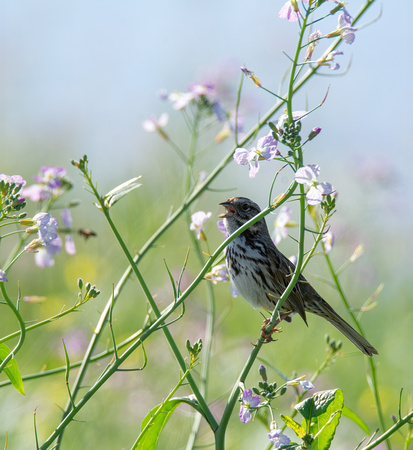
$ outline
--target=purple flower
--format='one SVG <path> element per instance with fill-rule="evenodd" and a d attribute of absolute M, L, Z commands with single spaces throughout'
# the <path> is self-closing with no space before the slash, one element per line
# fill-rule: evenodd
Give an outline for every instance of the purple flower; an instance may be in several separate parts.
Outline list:
<path fill-rule="evenodd" d="M 47 188 L 46 190 L 43 185 L 39 184 L 35 184 L 23 189 L 22 190 L 22 194 L 26 197 L 30 198 L 31 200 L 35 202 L 39 202 L 45 200 L 50 197 L 50 192 Z"/>
<path fill-rule="evenodd" d="M 66 232 L 65 237 L 65 249 L 68 254 L 72 255 L 76 253 L 76 250 L 73 238 L 73 234 L 69 232 Z M 72 228 L 72 219 L 70 211 L 71 210 L 67 208 L 61 211 L 61 213 L 64 227 L 69 229 L 70 231 Z"/>
<path fill-rule="evenodd" d="M 6 276 L 6 273 L 2 270 L 0 270 L 0 282 L 7 282 L 8 280 Z"/>
<path fill-rule="evenodd" d="M 317 60 L 317 64 L 320 65 L 328 65 L 331 71 L 332 70 L 338 70 L 340 67 L 340 65 L 334 61 L 335 56 L 342 55 L 343 55 L 343 52 L 341 51 L 336 50 L 336 51 L 331 52 L 324 58 Z"/>
<path fill-rule="evenodd" d="M 309 381 L 305 380 L 301 380 L 300 383 L 301 387 L 305 390 L 307 391 L 313 389 L 314 387 L 314 385 Z"/>
<path fill-rule="evenodd" d="M 195 99 L 197 99 L 201 96 L 215 96 L 216 94 L 215 88 L 213 84 L 211 83 L 206 82 L 206 83 L 197 84 L 193 83 L 189 86 L 189 91 L 193 94 Z"/>
<path fill-rule="evenodd" d="M 36 264 L 41 267 L 48 267 L 53 265 L 54 261 L 51 255 L 55 254 L 60 252 L 62 247 L 62 240 L 57 234 L 57 220 L 47 213 L 38 213 L 32 219 L 37 222 L 34 226 L 27 228 L 26 232 L 38 231 L 38 239 L 33 240 L 32 242 L 25 247 L 25 251 L 29 252 L 31 251 L 36 252 L 35 259 Z"/>
<path fill-rule="evenodd" d="M 225 227 L 224 222 L 223 220 L 218 220 L 217 223 L 217 227 L 220 232 L 224 234 L 224 238 L 226 239 L 229 236 L 227 232 Z"/>
<path fill-rule="evenodd" d="M 274 447 L 272 448 L 277 449 L 281 447 L 281 446 L 286 445 L 290 443 L 290 439 L 285 435 L 283 434 L 281 429 L 275 429 L 268 433 L 268 437 Z"/>
<path fill-rule="evenodd" d="M 211 217 L 212 213 L 210 212 L 206 213 L 203 211 L 198 211 L 191 215 L 191 219 L 190 230 L 192 230 L 196 231 L 197 235 L 197 239 L 203 238 L 201 239 L 206 240 L 203 230 L 203 228 L 207 220 Z"/>
<path fill-rule="evenodd" d="M 221 103 L 217 101 L 215 101 L 212 105 L 212 109 L 218 121 L 223 122 L 227 120 L 228 116 L 228 115 Z"/>
<path fill-rule="evenodd" d="M 309 35 L 309 41 L 315 44 L 319 43 L 317 42 L 322 36 L 322 35 L 321 31 L 317 29 Z"/>
<path fill-rule="evenodd" d="M 259 169 L 259 160 L 264 160 L 268 161 L 273 159 L 280 154 L 280 153 L 277 147 L 278 142 L 273 136 L 271 131 L 267 136 L 259 139 L 257 143 L 257 147 L 253 147 L 249 150 L 242 148 L 237 148 L 234 153 L 234 159 L 237 164 L 244 165 L 249 164 L 249 177 L 252 178 L 258 173 Z"/>
<path fill-rule="evenodd" d="M 56 233 L 58 225 L 56 219 L 51 216 L 50 214 L 46 213 L 37 213 L 32 219 L 37 222 L 37 228 L 40 240 L 43 240 L 46 246 L 57 237 L 57 233 Z M 29 230 L 31 231 L 33 230 L 28 228 L 27 231 Z"/>
<path fill-rule="evenodd" d="M 254 146 L 251 150 L 247 150 L 243 148 L 237 148 L 234 153 L 234 159 L 237 164 L 244 165 L 249 164 L 249 177 L 253 179 L 258 172 L 259 168 L 259 164 L 256 158 L 255 148 Z"/>
<path fill-rule="evenodd" d="M 297 7 L 297 11 L 294 7 L 291 1 L 287 1 L 283 6 L 279 12 L 278 15 L 281 19 L 286 19 L 291 22 L 296 22 L 298 19 L 298 8 L 296 2 L 294 2 L 296 7 Z M 308 0 L 304 0 L 304 3 L 308 3 Z"/>
<path fill-rule="evenodd" d="M 260 397 L 252 394 L 252 389 L 245 389 L 242 396 L 242 401 L 240 410 L 239 415 L 241 422 L 246 423 L 251 420 L 251 410 L 255 410 L 259 406 L 260 402 Z"/>
<path fill-rule="evenodd" d="M 332 194 L 333 188 L 331 184 L 326 182 L 318 183 L 317 180 L 320 171 L 320 167 L 317 165 L 308 165 L 298 169 L 295 175 L 295 179 L 297 183 L 309 186 L 310 188 L 306 195 L 307 201 L 309 205 L 316 205 L 321 203 L 323 194 L 324 195 Z"/>
<path fill-rule="evenodd" d="M 157 131 L 159 132 L 167 125 L 169 118 L 168 114 L 166 113 L 162 113 L 159 118 L 158 120 L 155 115 L 152 115 L 142 123 L 143 129 L 149 133 L 151 133 Z"/>
<path fill-rule="evenodd" d="M 221 282 L 227 282 L 228 280 L 228 274 L 227 269 L 225 264 L 219 264 L 212 268 L 211 272 L 210 272 L 205 275 L 205 279 L 212 281 L 216 285 L 218 281 Z"/>
<path fill-rule="evenodd" d="M 349 13 L 344 9 L 342 13 L 338 16 L 338 28 L 332 32 L 328 33 L 325 37 L 330 38 L 335 37 L 341 35 L 343 41 L 349 44 L 353 43 L 355 39 L 355 31 L 357 31 L 357 28 L 351 26 L 352 19 Z"/>
<path fill-rule="evenodd" d="M 45 166 L 41 166 L 41 175 L 32 177 L 37 181 L 48 186 L 49 188 L 54 189 L 61 187 L 62 183 L 61 179 L 66 175 L 66 171 L 63 167 Z"/>
<path fill-rule="evenodd" d="M 328 231 L 321 240 L 323 244 L 325 253 L 327 254 L 332 250 L 334 243 L 335 238 L 334 234 L 330 231 Z"/>
<path fill-rule="evenodd" d="M 306 61 L 312 58 L 313 52 L 315 48 L 316 45 L 318 45 L 318 41 L 322 36 L 322 34 L 320 30 L 315 30 L 314 32 L 310 34 L 309 39 L 309 45 L 308 45 L 306 53 L 305 58 Z"/>
<path fill-rule="evenodd" d="M 50 267 L 54 265 L 54 258 L 51 256 L 60 252 L 62 247 L 62 241 L 59 235 L 56 238 L 49 242 L 49 244 L 44 247 L 39 249 L 35 254 L 35 262 L 37 266 L 42 267 Z"/>
<path fill-rule="evenodd" d="M 0 174 L 0 182 L 3 181 L 8 182 L 6 183 L 24 186 L 26 183 L 26 181 L 19 175 L 14 175 L 10 176 L 5 174 Z"/>
<path fill-rule="evenodd" d="M 41 169 L 41 174 L 33 177 L 39 184 L 32 185 L 26 188 L 22 189 L 21 194 L 29 198 L 33 201 L 39 202 L 48 199 L 51 195 L 58 196 L 63 192 L 59 189 L 63 186 L 63 179 L 66 174 L 66 170 L 62 167 L 44 166 Z"/>
<path fill-rule="evenodd" d="M 287 227 L 290 221 L 291 215 L 291 210 L 289 207 L 283 206 L 280 210 L 277 216 L 275 223 L 275 228 L 273 236 L 274 245 L 278 245 L 280 241 L 288 236 L 288 232 Z M 293 222 L 291 225 L 295 225 Z"/>
<path fill-rule="evenodd" d="M 351 17 L 345 9 L 344 10 L 339 16 L 338 19 L 338 28 L 342 37 L 342 38 L 346 43 L 351 44 L 354 42 L 355 38 L 355 33 L 353 32 L 357 31 L 357 28 L 351 27 L 352 18 Z"/>
<path fill-rule="evenodd" d="M 246 77 L 252 80 L 257 87 L 261 87 L 262 85 L 259 79 L 255 76 L 253 71 L 250 70 L 245 67 L 242 67 L 240 68 Z"/>

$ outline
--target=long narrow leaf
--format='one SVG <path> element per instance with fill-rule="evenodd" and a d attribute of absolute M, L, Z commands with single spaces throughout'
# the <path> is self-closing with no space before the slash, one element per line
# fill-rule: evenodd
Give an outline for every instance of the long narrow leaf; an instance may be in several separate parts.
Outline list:
<path fill-rule="evenodd" d="M 179 404 L 184 403 L 188 404 L 193 407 L 202 414 L 202 413 L 197 402 L 188 397 L 181 397 L 177 398 L 172 398 L 164 403 L 152 408 L 142 422 L 141 430 L 142 430 L 132 449 L 155 449 L 159 441 L 160 435 L 171 416 Z"/>

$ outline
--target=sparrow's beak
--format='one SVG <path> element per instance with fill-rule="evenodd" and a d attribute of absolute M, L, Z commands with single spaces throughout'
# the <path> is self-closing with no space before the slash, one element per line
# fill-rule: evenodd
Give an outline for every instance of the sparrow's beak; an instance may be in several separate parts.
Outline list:
<path fill-rule="evenodd" d="M 236 215 L 236 211 L 235 209 L 230 201 L 226 201 L 221 203 L 218 205 L 224 206 L 226 210 L 224 214 L 219 215 L 220 218 L 227 218 L 232 217 L 235 213 Z"/>

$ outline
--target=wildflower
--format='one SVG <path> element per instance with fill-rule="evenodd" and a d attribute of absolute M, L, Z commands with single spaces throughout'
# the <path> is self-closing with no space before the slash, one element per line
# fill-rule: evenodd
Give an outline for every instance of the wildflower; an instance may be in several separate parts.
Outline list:
<path fill-rule="evenodd" d="M 57 233 L 56 233 L 58 225 L 56 219 L 51 216 L 50 214 L 46 213 L 37 213 L 32 219 L 37 222 L 37 226 L 33 227 L 27 228 L 26 232 L 32 232 L 35 228 L 38 232 L 40 240 L 43 240 L 46 246 L 57 237 Z"/>
<path fill-rule="evenodd" d="M 343 52 L 341 51 L 336 50 L 336 51 L 331 52 L 324 58 L 317 60 L 317 64 L 320 66 L 321 65 L 328 65 L 331 71 L 332 70 L 337 70 L 341 67 L 340 66 L 337 62 L 334 61 L 335 56 L 342 55 L 343 55 Z"/>
<path fill-rule="evenodd" d="M 73 238 L 73 234 L 70 232 L 66 232 L 65 237 L 65 249 L 68 254 L 72 255 L 76 253 L 76 250 Z M 70 211 L 67 207 L 66 209 L 62 210 L 62 214 L 61 212 L 64 227 L 66 228 L 70 231 L 72 228 L 72 219 Z"/>
<path fill-rule="evenodd" d="M 327 195 L 333 193 L 333 188 L 331 184 L 326 182 L 318 183 L 317 180 L 320 171 L 320 167 L 317 165 L 308 165 L 298 169 L 295 175 L 295 179 L 297 183 L 309 186 L 310 188 L 306 195 L 307 201 L 309 205 L 315 205 L 321 203 L 323 195 Z"/>
<path fill-rule="evenodd" d="M 8 280 L 6 276 L 6 273 L 2 270 L 0 270 L 0 282 L 7 282 Z"/>
<path fill-rule="evenodd" d="M 259 139 L 257 143 L 257 147 L 253 147 L 249 150 L 242 148 L 237 148 L 234 153 L 234 159 L 237 164 L 244 165 L 249 164 L 249 177 L 252 178 L 258 173 L 259 169 L 259 160 L 264 160 L 268 161 L 274 158 L 280 154 L 280 153 L 277 147 L 278 142 L 273 136 L 271 131 L 267 136 Z"/>
<path fill-rule="evenodd" d="M 273 449 L 277 449 L 284 445 L 286 445 L 290 443 L 290 439 L 285 435 L 283 434 L 281 429 L 275 429 L 268 433 L 268 437 L 271 442 L 273 445 Z"/>
<path fill-rule="evenodd" d="M 294 226 L 295 224 L 294 222 L 290 222 L 291 214 L 291 210 L 289 207 L 283 206 L 280 210 L 278 214 L 277 218 L 275 222 L 275 228 L 273 236 L 273 240 L 276 246 L 280 241 L 288 236 L 287 226 Z"/>
<path fill-rule="evenodd" d="M 314 32 L 310 34 L 309 39 L 309 45 L 308 45 L 306 53 L 305 58 L 306 61 L 312 58 L 313 52 L 315 48 L 316 45 L 318 45 L 318 41 L 322 36 L 322 34 L 320 30 L 315 30 Z"/>
<path fill-rule="evenodd" d="M 204 211 L 198 211 L 191 215 L 191 219 L 190 230 L 192 230 L 196 231 L 197 237 L 197 239 L 203 238 L 201 239 L 206 240 L 205 233 L 204 235 L 203 228 L 207 220 L 211 217 L 212 213 L 212 212 L 205 213 Z"/>
<path fill-rule="evenodd" d="M 57 234 L 57 220 L 47 213 L 38 213 L 32 218 L 36 223 L 36 225 L 27 228 L 25 232 L 29 233 L 34 231 L 38 231 L 38 239 L 33 240 L 32 242 L 25 247 L 25 251 L 30 252 L 30 251 L 35 252 L 35 261 L 37 266 L 45 267 L 53 266 L 54 262 L 52 255 L 61 252 L 62 243 L 61 239 Z"/>
<path fill-rule="evenodd" d="M 297 4 L 298 3 L 294 0 L 291 1 L 287 1 L 283 6 L 279 12 L 278 15 L 281 19 L 286 19 L 291 22 L 296 22 L 298 19 L 298 14 L 299 10 Z M 304 0 L 304 3 L 308 3 L 308 0 Z"/>
<path fill-rule="evenodd" d="M 328 254 L 331 250 L 333 247 L 335 238 L 334 234 L 330 231 L 326 232 L 321 240 L 323 244 L 324 248 L 325 254 Z"/>
<path fill-rule="evenodd" d="M 62 245 L 62 241 L 59 235 L 51 241 L 50 241 L 48 245 L 44 247 L 39 249 L 35 254 L 35 262 L 37 266 L 42 267 L 50 267 L 54 265 L 54 260 L 52 256 L 53 255 L 61 252 Z"/>
<path fill-rule="evenodd" d="M 339 15 L 338 20 L 338 28 L 332 32 L 329 33 L 325 36 L 328 38 L 335 37 L 341 35 L 343 41 L 349 44 L 353 43 L 355 39 L 355 31 L 357 31 L 357 28 L 351 26 L 351 17 L 349 13 L 344 9 L 343 12 Z"/>
<path fill-rule="evenodd" d="M 218 281 L 223 282 L 227 282 L 229 278 L 228 279 L 228 274 L 227 269 L 225 264 L 221 264 L 214 266 L 210 272 L 205 275 L 205 279 L 212 281 L 216 285 Z"/>
<path fill-rule="evenodd" d="M 260 81 L 254 74 L 255 73 L 245 67 L 241 67 L 242 72 L 244 73 L 246 77 L 252 80 L 257 87 L 261 87 L 262 85 Z"/>
<path fill-rule="evenodd" d="M 9 184 L 13 184 L 23 186 L 27 183 L 26 182 L 20 175 L 14 175 L 10 176 L 5 174 L 0 174 L 0 182 L 3 181 L 4 181 Z"/>
<path fill-rule="evenodd" d="M 227 232 L 225 227 L 224 222 L 223 220 L 218 220 L 217 223 L 217 227 L 220 232 L 224 234 L 224 238 L 226 239 L 229 236 Z"/>
<path fill-rule="evenodd" d="M 314 387 L 314 385 L 309 381 L 305 380 L 301 380 L 300 382 L 300 386 L 305 390 L 307 391 L 313 389 Z"/>
<path fill-rule="evenodd" d="M 171 103 L 172 103 L 172 107 L 176 110 L 181 110 L 185 108 L 195 97 L 193 93 L 191 92 L 185 92 L 187 93 L 179 92 L 174 92 L 169 94 L 168 98 Z"/>
<path fill-rule="evenodd" d="M 189 87 L 189 91 L 193 94 L 195 99 L 197 99 L 201 96 L 215 96 L 216 94 L 215 88 L 213 84 L 209 83 L 205 83 L 198 84 L 192 83 Z"/>
<path fill-rule="evenodd" d="M 259 169 L 259 163 L 255 158 L 256 156 L 255 151 L 255 147 L 249 151 L 243 148 L 238 148 L 235 150 L 233 158 L 237 164 L 244 165 L 249 164 L 249 177 L 254 178 L 257 173 Z"/>
<path fill-rule="evenodd" d="M 47 189 L 45 190 L 43 186 L 39 184 L 35 184 L 23 189 L 22 191 L 26 198 L 27 197 L 31 199 L 31 200 L 35 202 L 39 202 L 45 200 L 50 197 L 50 193 Z"/>
<path fill-rule="evenodd" d="M 242 401 L 240 410 L 239 415 L 241 422 L 248 423 L 251 419 L 251 410 L 255 410 L 259 406 L 260 402 L 260 397 L 252 394 L 252 389 L 245 389 L 242 396 Z"/>
<path fill-rule="evenodd" d="M 167 138 L 167 137 L 163 129 L 167 124 L 169 119 L 169 117 L 167 113 L 162 113 L 159 118 L 158 120 L 155 115 L 152 115 L 142 123 L 143 129 L 149 133 L 156 132 L 160 133 L 162 137 Z"/>
<path fill-rule="evenodd" d="M 63 167 L 43 166 L 41 168 L 41 175 L 35 176 L 33 178 L 40 183 L 45 184 L 50 188 L 54 189 L 58 188 L 62 186 L 62 178 L 66 175 L 66 171 Z"/>
<path fill-rule="evenodd" d="M 218 121 L 223 122 L 227 120 L 228 116 L 228 115 L 224 108 L 220 102 L 217 101 L 212 104 L 212 109 Z"/>
<path fill-rule="evenodd" d="M 62 194 L 62 190 L 63 186 L 70 187 L 70 183 L 66 180 L 64 178 L 66 174 L 66 170 L 62 167 L 46 166 L 41 166 L 40 174 L 33 177 L 38 183 L 23 189 L 22 188 L 21 194 L 29 198 L 33 201 L 37 202 L 45 200 L 52 196 L 57 197 Z"/>

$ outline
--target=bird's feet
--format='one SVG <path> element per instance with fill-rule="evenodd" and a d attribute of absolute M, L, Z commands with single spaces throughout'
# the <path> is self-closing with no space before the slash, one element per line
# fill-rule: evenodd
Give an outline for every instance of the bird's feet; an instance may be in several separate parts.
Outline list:
<path fill-rule="evenodd" d="M 278 318 L 276 322 L 272 329 L 268 333 L 266 329 L 270 321 L 271 320 L 267 318 L 263 320 L 263 324 L 261 330 L 260 336 L 264 341 L 264 343 L 269 343 L 273 341 L 276 341 L 272 338 L 273 333 L 280 332 L 281 330 L 276 328 L 280 321 Z"/>

